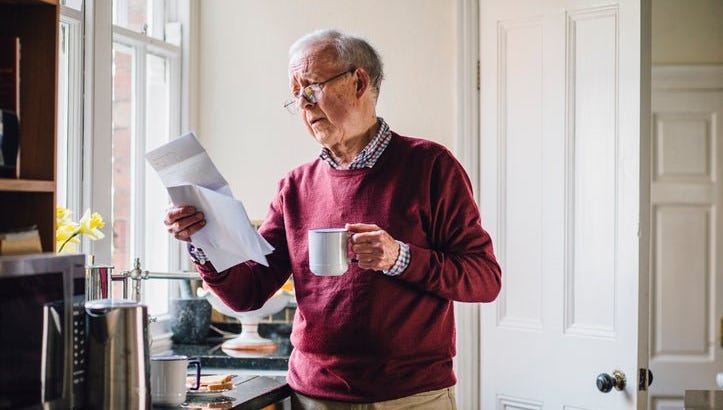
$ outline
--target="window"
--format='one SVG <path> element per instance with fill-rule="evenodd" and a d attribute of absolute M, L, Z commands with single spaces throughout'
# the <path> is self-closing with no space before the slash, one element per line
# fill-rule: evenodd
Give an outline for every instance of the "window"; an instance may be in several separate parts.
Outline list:
<path fill-rule="evenodd" d="M 178 14 L 178 1 L 148 0 L 114 0 L 113 15 L 113 24 L 117 27 L 121 27 L 134 32 L 175 45 L 180 46 L 180 25 L 177 18 Z"/>
<path fill-rule="evenodd" d="M 78 10 L 76 11 L 81 11 L 83 2 L 82 0 L 61 0 L 60 4 L 65 7 L 71 9 Z"/>
<path fill-rule="evenodd" d="M 82 240 L 81 251 L 96 256 L 95 263 L 112 264 L 117 272 L 131 269 L 135 258 L 141 258 L 143 269 L 155 272 L 176 271 L 181 265 L 182 246 L 167 234 L 161 221 L 168 204 L 166 192 L 156 174 L 145 164 L 144 153 L 179 135 L 181 120 L 181 20 L 189 21 L 190 6 L 188 0 L 122 0 L 106 1 L 60 0 L 58 82 L 57 203 L 70 209 L 78 219 L 87 207 L 102 213 L 106 222 L 106 239 L 99 241 Z M 144 301 L 149 307 L 149 313 L 159 319 L 149 330 L 155 338 L 168 336 L 168 300 L 177 293 L 175 280 L 144 280 Z M 119 296 L 121 287 L 116 285 L 114 294 Z"/>
<path fill-rule="evenodd" d="M 181 55 L 179 29 L 176 21 L 175 1 L 127 0 L 115 0 L 113 4 L 112 93 L 112 133 L 111 137 L 112 165 L 111 189 L 112 201 L 112 215 L 109 222 L 112 227 L 112 262 L 116 271 L 131 269 L 135 258 L 141 258 L 143 269 L 155 272 L 165 272 L 179 268 L 174 260 L 171 247 L 175 246 L 162 223 L 163 216 L 168 205 L 166 192 L 154 171 L 147 166 L 144 153 L 166 142 L 180 133 L 180 73 Z M 171 280 L 146 280 L 143 294 L 151 315 L 167 314 Z"/>

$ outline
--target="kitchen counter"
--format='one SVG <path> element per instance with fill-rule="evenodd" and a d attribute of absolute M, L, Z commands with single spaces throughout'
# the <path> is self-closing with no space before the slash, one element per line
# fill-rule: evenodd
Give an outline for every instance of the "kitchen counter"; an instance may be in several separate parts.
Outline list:
<path fill-rule="evenodd" d="M 283 377 L 251 376 L 233 376 L 234 389 L 228 392 L 212 396 L 207 396 L 203 397 L 188 395 L 186 402 L 179 408 L 190 409 L 221 409 L 244 410 L 256 410 L 272 404 L 278 403 L 290 396 L 291 390 Z M 163 409 L 168 407 L 153 406 L 153 409 Z"/>
<path fill-rule="evenodd" d="M 260 324 L 258 333 L 276 342 L 276 349 L 272 352 L 262 352 L 227 350 L 221 346 L 225 339 L 218 337 L 209 337 L 201 344 L 173 344 L 169 350 L 152 354 L 155 356 L 180 355 L 197 358 L 201 361 L 202 374 L 233 374 L 234 389 L 229 392 L 212 396 L 197 396 L 189 395 L 182 408 L 197 409 L 257 409 L 279 402 L 290 395 L 291 391 L 285 380 L 285 375 L 288 368 L 288 359 L 293 348 L 289 340 L 290 326 L 281 324 Z M 222 329 L 234 333 L 240 332 L 240 328 L 231 327 Z M 163 407 L 154 406 L 155 410 Z"/>
<path fill-rule="evenodd" d="M 221 341 L 198 345 L 173 345 L 170 351 L 164 352 L 163 355 L 185 355 L 189 357 L 196 357 L 200 359 L 202 368 L 242 369 L 246 371 L 262 370 L 265 371 L 278 371 L 285 372 L 288 368 L 288 361 L 292 348 L 290 343 L 287 338 L 285 341 L 277 341 L 277 347 L 275 351 L 267 353 L 260 352 L 227 350 L 221 348 Z"/>
<path fill-rule="evenodd" d="M 196 357 L 200 359 L 202 368 L 211 368 L 235 370 L 243 370 L 249 374 L 255 371 L 270 371 L 276 374 L 284 374 L 288 368 L 288 360 L 293 348 L 289 339 L 292 326 L 281 324 L 267 324 L 263 323 L 259 325 L 259 334 L 263 337 L 269 338 L 276 343 L 276 350 L 272 352 L 260 352 L 223 349 L 221 346 L 225 339 L 218 337 L 208 337 L 204 343 L 191 345 L 183 344 L 175 344 L 167 351 L 157 354 L 164 355 L 185 355 L 189 357 Z M 223 329 L 235 333 L 240 332 L 240 328 L 231 326 Z M 261 374 L 257 372 L 253 374 Z"/>

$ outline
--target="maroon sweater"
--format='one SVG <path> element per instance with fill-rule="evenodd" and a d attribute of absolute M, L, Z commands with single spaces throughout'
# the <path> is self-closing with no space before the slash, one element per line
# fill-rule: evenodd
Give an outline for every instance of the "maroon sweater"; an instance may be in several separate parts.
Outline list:
<path fill-rule="evenodd" d="M 298 306 L 294 320 L 291 341 L 294 347 L 289 362 L 288 382 L 292 388 L 306 395 L 339 401 L 370 402 L 394 399 L 426 391 L 450 387 L 456 382 L 452 367 L 455 345 L 453 301 L 489 302 L 495 299 L 501 287 L 501 275 L 489 235 L 483 230 L 469 179 L 461 166 L 447 149 L 433 142 L 394 134 L 389 145 L 372 169 L 336 170 L 320 159 L 294 169 L 282 180 L 260 232 L 276 249 L 269 257 L 269 268 L 250 261 L 217 274 L 209 264 L 197 267 L 203 278 L 227 304 L 238 311 L 257 310 L 293 274 Z M 408 268 L 399 276 L 389 277 L 380 272 L 363 270 L 353 263 L 345 275 L 328 277 L 316 276 L 309 271 L 307 229 L 326 227 L 343 227 L 345 223 L 373 223 L 410 246 L 411 258 Z"/>

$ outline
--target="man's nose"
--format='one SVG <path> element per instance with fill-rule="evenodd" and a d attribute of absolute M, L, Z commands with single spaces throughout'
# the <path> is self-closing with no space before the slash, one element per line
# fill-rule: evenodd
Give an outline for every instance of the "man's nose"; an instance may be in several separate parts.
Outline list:
<path fill-rule="evenodd" d="M 298 98 L 299 101 L 297 103 L 301 105 L 299 105 L 300 109 L 304 109 L 305 110 L 310 108 L 315 105 L 308 100 L 304 96 L 300 95 Z"/>

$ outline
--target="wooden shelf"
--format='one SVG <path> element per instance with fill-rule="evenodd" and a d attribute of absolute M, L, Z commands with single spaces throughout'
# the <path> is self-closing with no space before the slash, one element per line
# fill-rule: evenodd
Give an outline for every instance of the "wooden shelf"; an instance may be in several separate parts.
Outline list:
<path fill-rule="evenodd" d="M 17 170 L 18 178 L 0 178 L 0 232 L 34 225 L 38 227 L 44 252 L 55 252 L 56 156 L 57 77 L 59 18 L 58 0 L 0 0 L 0 36 L 19 39 L 19 108 L 20 146 Z"/>
<path fill-rule="evenodd" d="M 30 192 L 55 192 L 55 182 L 53 181 L 22 179 L 0 179 L 0 191 Z"/>

